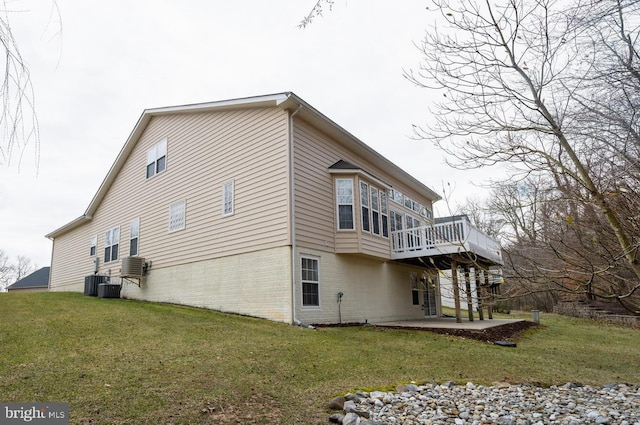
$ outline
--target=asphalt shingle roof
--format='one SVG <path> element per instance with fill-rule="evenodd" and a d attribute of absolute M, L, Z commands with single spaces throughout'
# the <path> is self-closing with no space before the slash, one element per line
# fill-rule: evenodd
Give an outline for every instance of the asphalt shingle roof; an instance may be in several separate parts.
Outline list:
<path fill-rule="evenodd" d="M 43 267 L 38 270 L 9 286 L 7 289 L 32 288 L 37 287 L 47 287 L 49 278 L 50 267 Z"/>

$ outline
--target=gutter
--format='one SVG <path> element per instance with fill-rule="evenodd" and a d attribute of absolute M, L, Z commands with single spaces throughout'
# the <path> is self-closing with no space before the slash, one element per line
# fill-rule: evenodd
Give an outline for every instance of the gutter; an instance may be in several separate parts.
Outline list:
<path fill-rule="evenodd" d="M 294 131 L 293 120 L 303 106 L 300 102 L 297 109 L 289 115 L 289 149 L 290 161 L 289 165 L 290 177 L 289 181 L 290 187 L 290 201 L 291 239 L 291 261 L 292 281 L 291 292 L 292 300 L 291 304 L 292 308 L 292 325 L 298 322 L 296 315 L 296 302 L 297 298 L 296 287 L 296 240 L 295 201 L 295 179 L 294 156 Z"/>

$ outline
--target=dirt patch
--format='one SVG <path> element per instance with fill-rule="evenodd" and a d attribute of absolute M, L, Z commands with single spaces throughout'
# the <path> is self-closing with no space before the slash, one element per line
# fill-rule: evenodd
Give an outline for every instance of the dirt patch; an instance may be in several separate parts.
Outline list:
<path fill-rule="evenodd" d="M 433 328 L 424 328 L 423 330 L 435 333 L 450 335 L 492 343 L 499 341 L 504 341 L 515 342 L 523 332 L 532 328 L 540 328 L 543 326 L 527 321 L 520 321 L 493 327 L 482 330 L 453 329 Z"/>

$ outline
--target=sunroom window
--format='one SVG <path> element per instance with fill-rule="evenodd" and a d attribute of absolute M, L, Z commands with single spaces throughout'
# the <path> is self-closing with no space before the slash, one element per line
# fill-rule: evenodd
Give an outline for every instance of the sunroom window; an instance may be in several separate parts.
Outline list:
<path fill-rule="evenodd" d="M 336 189 L 337 211 L 338 230 L 354 230 L 353 192 L 354 192 L 352 179 L 336 179 Z"/>
<path fill-rule="evenodd" d="M 370 232 L 369 208 L 369 191 L 368 186 L 365 182 L 360 182 L 361 207 L 362 211 L 362 230 L 366 232 Z"/>

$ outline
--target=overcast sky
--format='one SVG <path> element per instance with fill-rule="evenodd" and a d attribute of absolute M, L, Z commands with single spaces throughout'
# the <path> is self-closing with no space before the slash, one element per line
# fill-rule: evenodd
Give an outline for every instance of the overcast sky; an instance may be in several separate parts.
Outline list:
<path fill-rule="evenodd" d="M 33 145 L 24 153 L 19 170 L 15 160 L 10 167 L 0 167 L 0 246 L 12 259 L 23 254 L 41 266 L 50 265 L 52 243 L 43 236 L 83 214 L 143 110 L 153 108 L 292 91 L 324 114 L 440 194 L 444 185 L 452 184 L 454 203 L 479 191 L 470 182 L 476 177 L 468 172 L 455 171 L 444 165 L 443 155 L 427 142 L 411 140 L 411 125 L 428 122 L 432 93 L 413 86 L 402 77 L 403 69 L 416 68 L 421 58 L 413 43 L 420 41 L 432 18 L 425 9 L 425 1 L 336 0 L 333 9 L 304 30 L 296 26 L 314 5 L 315 0 L 250 0 L 238 1 L 206 0 L 111 0 L 107 1 L 57 0 L 60 16 L 52 12 L 52 2 L 41 0 L 19 0 L 7 3 L 16 10 L 9 14 L 14 32 L 32 76 L 41 141 L 39 170 L 35 165 Z M 447 215 L 447 205 L 442 201 L 436 204 L 436 215 Z"/>

